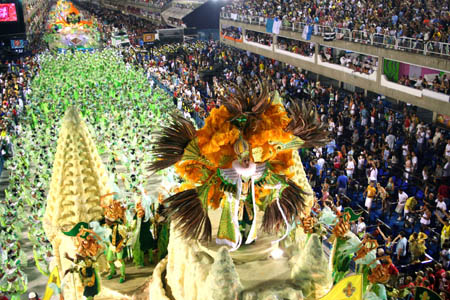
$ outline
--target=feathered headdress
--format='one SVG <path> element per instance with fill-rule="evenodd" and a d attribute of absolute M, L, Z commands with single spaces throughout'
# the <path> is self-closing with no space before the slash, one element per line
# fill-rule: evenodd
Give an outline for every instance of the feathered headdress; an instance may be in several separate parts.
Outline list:
<path fill-rule="evenodd" d="M 172 115 L 169 125 L 163 128 L 155 142 L 151 151 L 155 158 L 149 169 L 156 172 L 175 165 L 175 170 L 184 182 L 180 187 L 178 193 L 164 200 L 164 216 L 172 220 L 185 238 L 207 240 L 211 239 L 211 223 L 208 216 L 208 209 L 218 209 L 225 193 L 238 191 L 237 182 L 230 182 L 221 171 L 231 167 L 234 160 L 244 153 L 248 152 L 253 161 L 258 164 L 261 173 L 255 183 L 255 203 L 264 210 L 263 229 L 268 232 L 275 232 L 301 214 L 304 208 L 305 193 L 299 185 L 299 181 L 292 169 L 295 165 L 293 156 L 299 147 L 310 147 L 326 144 L 328 134 L 326 128 L 320 122 L 312 103 L 295 104 L 289 111 L 289 115 L 281 104 L 273 103 L 268 83 L 259 82 L 256 89 L 248 81 L 241 87 L 234 84 L 229 85 L 221 98 L 223 105 L 212 110 L 203 127 L 197 131 L 191 122 L 176 114 Z M 268 187 L 280 185 L 283 187 L 276 189 Z"/>

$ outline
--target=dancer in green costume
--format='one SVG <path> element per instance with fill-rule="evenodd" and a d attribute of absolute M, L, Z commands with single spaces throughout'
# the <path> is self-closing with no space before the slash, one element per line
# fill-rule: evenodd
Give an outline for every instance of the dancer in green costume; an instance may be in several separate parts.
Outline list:
<path fill-rule="evenodd" d="M 73 266 L 67 270 L 64 275 L 65 276 L 69 273 L 78 273 L 84 288 L 83 294 L 88 300 L 92 300 L 100 291 L 100 283 L 96 263 L 98 257 L 100 253 L 101 247 L 99 243 L 101 239 L 93 230 L 89 229 L 89 224 L 80 221 L 74 228 L 68 232 L 63 233 L 67 235 L 76 237 L 76 242 L 77 250 L 76 257 L 72 258 L 66 253 L 65 258 L 73 262 Z"/>
<path fill-rule="evenodd" d="M 104 209 L 105 219 L 105 225 L 110 232 L 110 238 L 106 256 L 107 261 L 110 267 L 110 273 L 107 278 L 109 280 L 113 278 L 116 274 L 115 262 L 118 261 L 120 264 L 120 277 L 119 282 L 122 283 L 125 281 L 125 272 L 124 251 L 128 241 L 127 237 L 127 233 L 125 225 L 126 221 L 125 214 L 125 208 L 117 199 L 113 198 L 108 204 L 101 203 Z"/>

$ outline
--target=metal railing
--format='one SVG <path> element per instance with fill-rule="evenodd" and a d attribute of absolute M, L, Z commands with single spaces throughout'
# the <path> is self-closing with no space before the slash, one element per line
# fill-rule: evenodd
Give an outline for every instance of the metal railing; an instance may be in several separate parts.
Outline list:
<path fill-rule="evenodd" d="M 398 37 L 400 38 L 396 38 L 396 49 L 399 50 L 414 52 L 419 53 L 424 53 L 425 51 L 425 45 L 424 41 L 420 39 L 416 39 L 405 37 Z"/>
<path fill-rule="evenodd" d="M 437 56 L 446 56 L 446 57 L 450 56 L 450 43 L 434 42 L 428 42 L 425 47 L 425 51 L 427 54 L 431 54 Z"/>
<path fill-rule="evenodd" d="M 315 24 L 309 24 L 314 26 L 313 27 L 312 35 L 319 36 L 324 36 L 325 33 L 334 32 L 337 34 L 337 39 L 389 49 L 404 51 L 426 55 L 450 57 L 450 43 L 436 42 L 431 41 L 427 42 L 421 39 L 405 37 L 399 37 L 374 33 L 366 31 L 351 30 L 347 28 L 340 28 Z M 267 18 L 260 16 L 247 16 L 231 13 L 223 12 L 221 14 L 221 18 L 245 23 L 255 25 L 265 26 L 266 24 Z M 302 33 L 307 24 L 302 22 L 295 22 L 283 21 L 281 29 L 286 31 L 290 31 Z"/>

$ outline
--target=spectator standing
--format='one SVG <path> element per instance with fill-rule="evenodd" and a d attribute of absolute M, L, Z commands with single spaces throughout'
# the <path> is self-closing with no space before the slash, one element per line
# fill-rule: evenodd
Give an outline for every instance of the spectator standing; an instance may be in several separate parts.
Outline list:
<path fill-rule="evenodd" d="M 363 217 L 360 217 L 358 220 L 357 229 L 356 227 L 357 235 L 361 238 L 363 238 L 366 232 L 366 229 L 367 227 Z"/>
<path fill-rule="evenodd" d="M 352 156 L 350 155 L 349 154 L 348 159 L 346 166 L 346 170 L 347 176 L 350 180 L 351 179 L 353 178 L 353 174 L 355 170 L 355 162 Z"/>
<path fill-rule="evenodd" d="M 340 175 L 337 180 L 338 189 L 338 193 L 341 194 L 346 195 L 347 193 L 348 181 L 348 177 L 343 173 L 345 172 L 341 171 Z"/>
<path fill-rule="evenodd" d="M 397 261 L 397 264 L 403 265 L 406 264 L 407 254 L 407 245 L 408 241 L 406 237 L 405 231 L 401 231 L 394 241 L 395 242 L 398 238 L 398 243 L 397 243 L 395 251 L 395 257 Z"/>
<path fill-rule="evenodd" d="M 436 212 L 435 214 L 436 216 L 438 221 L 443 225 L 441 232 L 441 247 L 443 247 L 444 243 L 448 240 L 450 239 L 450 225 L 448 221 L 448 215 L 446 219 L 441 218 Z"/>
<path fill-rule="evenodd" d="M 377 189 L 375 187 L 375 182 L 373 181 L 371 181 L 366 189 L 363 194 L 363 195 L 365 198 L 365 206 L 367 209 L 369 215 L 370 213 L 372 203 L 377 193 Z"/>
<path fill-rule="evenodd" d="M 398 215 L 398 220 L 400 221 L 402 218 L 403 212 L 408 196 L 405 191 L 402 190 L 404 189 L 399 189 L 398 196 L 398 202 L 395 211 Z"/>
<path fill-rule="evenodd" d="M 443 219 L 446 217 L 447 208 L 446 204 L 442 195 L 438 195 L 438 199 L 436 201 L 436 214 L 439 215 L 440 218 Z"/>

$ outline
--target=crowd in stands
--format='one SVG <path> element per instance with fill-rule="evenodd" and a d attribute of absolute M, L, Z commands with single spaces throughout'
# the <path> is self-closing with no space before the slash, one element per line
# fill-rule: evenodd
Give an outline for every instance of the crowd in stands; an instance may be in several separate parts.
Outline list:
<path fill-rule="evenodd" d="M 309 43 L 291 39 L 286 38 L 279 36 L 277 39 L 277 46 L 279 49 L 288 51 L 297 54 L 304 56 L 308 56 L 309 57 L 314 55 L 315 51 L 315 44 L 313 43 Z"/>
<path fill-rule="evenodd" d="M 251 16 L 260 16 L 273 18 L 278 17 L 285 21 L 292 22 L 302 22 L 312 24 L 318 24 L 335 28 L 344 28 L 376 34 L 381 34 L 398 37 L 407 37 L 419 40 L 428 41 L 450 42 L 449 24 L 450 20 L 449 3 L 440 1 L 402 1 L 398 0 L 392 1 L 377 0 L 373 1 L 364 0 L 356 1 L 345 0 L 341 1 L 332 0 L 328 1 L 278 0 L 271 1 L 261 0 L 233 0 L 224 8 L 225 12 Z"/>
<path fill-rule="evenodd" d="M 12 156 L 12 151 L 10 139 L 12 134 L 18 134 L 20 131 L 20 125 L 18 121 L 21 114 L 25 113 L 26 107 L 26 96 L 29 92 L 29 85 L 31 78 L 35 75 L 37 63 L 33 57 L 26 57 L 16 61 L 7 61 L 2 65 L 8 69 L 0 74 L 0 95 L 2 103 L 0 109 L 0 175 L 2 171 L 4 162 L 8 158 Z"/>
<path fill-rule="evenodd" d="M 112 35 L 115 30 L 126 31 L 131 45 L 135 46 L 139 44 L 139 40 L 142 39 L 142 34 L 145 32 L 153 32 L 157 29 L 161 28 L 162 25 L 158 25 L 148 20 L 139 18 L 133 15 L 125 15 L 114 10 L 103 7 L 100 8 L 98 5 L 89 3 L 78 3 L 79 6 L 90 12 L 98 20 L 99 26 L 99 30 L 102 34 L 104 44 L 106 45 L 110 44 Z"/>
<path fill-rule="evenodd" d="M 173 1 L 171 0 L 135 0 L 136 3 L 143 4 L 153 7 L 158 8 L 163 8 L 170 4 Z"/>
<path fill-rule="evenodd" d="M 269 34 L 259 32 L 248 30 L 246 30 L 246 41 L 258 43 L 267 46 L 271 46 L 273 41 L 272 36 Z"/>
<path fill-rule="evenodd" d="M 242 32 L 241 28 L 236 27 L 232 26 L 227 26 L 229 27 L 222 27 L 221 32 L 221 33 L 224 37 L 228 37 L 237 40 L 241 40 L 242 38 Z"/>
<path fill-rule="evenodd" d="M 174 3 L 173 6 L 174 7 L 182 9 L 193 9 L 197 6 L 196 5 L 195 3 Z"/>
<path fill-rule="evenodd" d="M 322 46 L 320 52 L 321 57 L 323 61 L 339 64 L 346 67 L 351 69 L 355 72 L 366 74 L 370 75 L 376 71 L 378 63 L 378 59 L 374 57 L 368 56 L 362 54 L 354 53 Z"/>
<path fill-rule="evenodd" d="M 405 86 L 412 87 L 418 89 L 427 89 L 431 90 L 448 95 L 450 95 L 450 83 L 447 74 L 445 74 L 442 76 L 436 75 L 432 81 L 427 81 L 426 77 L 422 76 L 415 80 L 406 75 L 404 75 L 399 79 L 398 83 Z"/>

